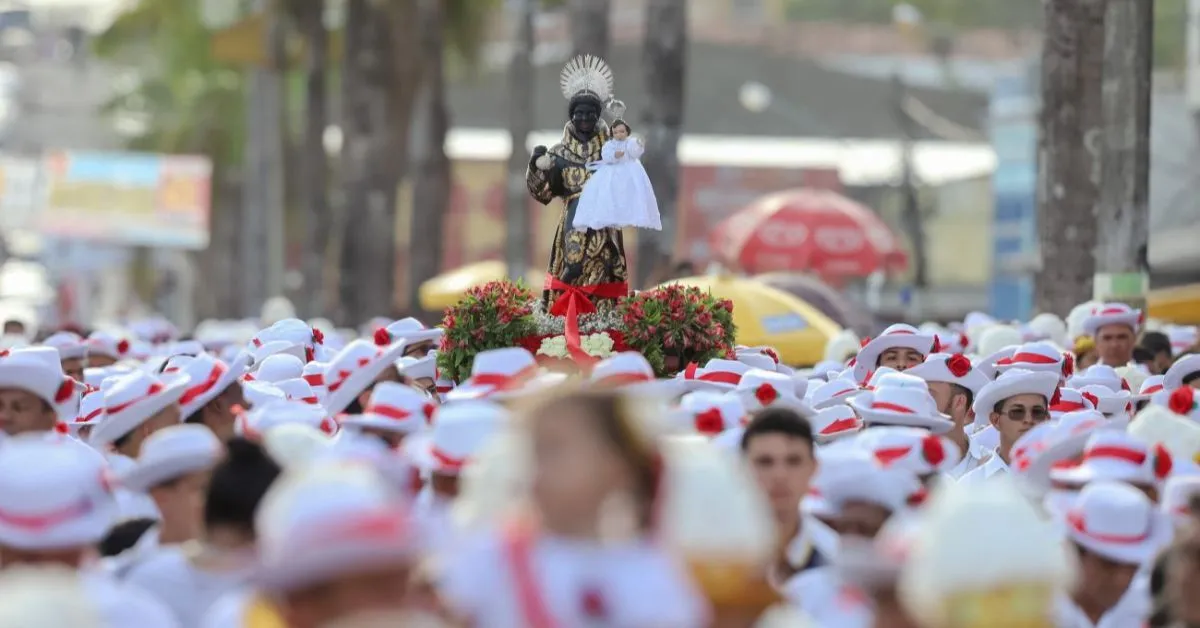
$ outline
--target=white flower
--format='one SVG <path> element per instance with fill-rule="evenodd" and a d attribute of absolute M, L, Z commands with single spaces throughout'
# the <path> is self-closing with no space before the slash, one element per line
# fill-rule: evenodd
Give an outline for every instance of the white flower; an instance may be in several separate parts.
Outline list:
<path fill-rule="evenodd" d="M 543 339 L 537 352 L 540 355 L 544 355 L 555 358 L 564 358 L 568 355 L 565 337 L 560 335 Z"/>
<path fill-rule="evenodd" d="M 600 332 L 581 337 L 581 348 L 589 355 L 599 358 L 605 358 L 609 357 L 613 354 L 614 342 L 612 338 L 606 333 Z"/>

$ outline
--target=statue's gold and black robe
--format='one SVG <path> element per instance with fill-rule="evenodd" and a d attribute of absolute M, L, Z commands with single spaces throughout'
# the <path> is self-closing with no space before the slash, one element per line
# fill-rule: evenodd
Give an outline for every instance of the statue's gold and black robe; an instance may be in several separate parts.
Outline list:
<path fill-rule="evenodd" d="M 556 198 L 562 199 L 563 203 L 552 244 L 548 268 L 549 276 L 571 286 L 593 286 L 603 284 L 628 284 L 628 274 L 622 232 L 620 228 L 590 229 L 579 231 L 572 229 L 576 208 L 584 185 L 592 174 L 587 165 L 601 160 L 601 149 L 609 137 L 608 128 L 602 124 L 592 138 L 582 142 L 574 133 L 572 125 L 568 122 L 561 142 L 548 149 L 549 167 L 544 169 L 532 163 L 527 171 L 527 186 L 533 197 L 544 206 Z M 559 292 L 548 290 L 545 295 L 548 305 Z M 593 295 L 592 300 L 598 304 L 604 299 Z"/>

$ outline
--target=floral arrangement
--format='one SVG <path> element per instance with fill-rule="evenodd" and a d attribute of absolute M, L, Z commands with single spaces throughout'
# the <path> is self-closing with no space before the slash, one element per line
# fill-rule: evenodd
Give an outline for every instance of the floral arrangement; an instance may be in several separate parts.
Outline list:
<path fill-rule="evenodd" d="M 732 317 L 732 303 L 694 287 L 669 285 L 626 297 L 617 302 L 600 301 L 595 312 L 578 315 L 580 347 L 588 356 L 602 359 L 621 351 L 632 350 L 644 354 L 659 376 L 669 376 L 681 370 L 690 362 L 702 363 L 714 358 L 733 358 L 735 328 Z M 437 358 L 440 376 L 460 382 L 468 378 L 475 354 L 485 350 L 517 346 L 523 347 L 535 354 L 543 365 L 570 370 L 576 366 L 567 347 L 565 319 L 548 313 L 540 295 L 536 296 L 520 283 L 497 281 L 470 290 L 461 302 L 445 311 L 442 325 L 445 330 Z"/>
<path fill-rule="evenodd" d="M 469 290 L 461 302 L 445 310 L 442 325 L 444 331 L 437 359 L 440 376 L 461 382 L 469 377 L 474 356 L 481 351 L 522 345 L 523 340 L 538 333 L 532 306 L 537 299 L 521 282 L 495 281 Z"/>
<path fill-rule="evenodd" d="M 602 359 L 609 357 L 614 353 L 615 342 L 608 332 L 598 332 L 581 336 L 580 345 L 584 352 L 591 356 Z M 558 359 L 566 359 L 569 355 L 566 337 L 562 335 L 545 337 L 541 342 L 536 354 Z"/>
<path fill-rule="evenodd" d="M 695 287 L 671 284 L 626 297 L 619 305 L 623 318 L 625 341 L 631 349 L 643 353 L 660 377 L 670 375 L 678 371 L 691 361 L 702 364 L 713 358 L 733 358 L 735 330 L 732 315 L 733 303 Z"/>

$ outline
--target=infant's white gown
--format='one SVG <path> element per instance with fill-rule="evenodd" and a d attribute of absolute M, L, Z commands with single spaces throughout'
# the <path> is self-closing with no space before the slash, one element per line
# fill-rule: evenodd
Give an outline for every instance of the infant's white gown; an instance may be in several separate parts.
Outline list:
<path fill-rule="evenodd" d="M 657 201 L 650 181 L 640 161 L 644 148 L 640 141 L 631 137 L 625 140 L 609 139 L 602 148 L 602 160 L 588 165 L 596 169 L 586 183 L 579 199 L 572 225 L 574 230 L 629 227 L 658 230 L 662 229 Z M 617 152 L 625 153 L 619 158 L 615 156 Z"/>

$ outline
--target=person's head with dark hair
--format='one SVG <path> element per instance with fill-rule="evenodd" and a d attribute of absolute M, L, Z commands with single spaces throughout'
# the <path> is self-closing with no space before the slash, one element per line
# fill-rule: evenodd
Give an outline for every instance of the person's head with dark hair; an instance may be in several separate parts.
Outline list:
<path fill-rule="evenodd" d="M 22 321 L 15 319 L 8 319 L 3 322 L 3 326 L 2 335 L 12 335 L 23 336 L 26 332 L 26 326 Z"/>
<path fill-rule="evenodd" d="M 260 501 L 281 472 L 280 466 L 258 444 L 237 436 L 227 443 L 227 457 L 213 469 L 205 501 L 204 516 L 207 537 L 209 541 L 230 545 L 249 545 L 255 540 L 254 515 Z"/>
<path fill-rule="evenodd" d="M 135 546 L 145 533 L 157 523 L 154 519 L 146 518 L 138 518 L 121 522 L 112 528 L 98 546 L 101 557 L 110 557 L 117 556 Z"/>
<path fill-rule="evenodd" d="M 758 484 L 769 500 L 781 533 L 789 536 L 796 533 L 799 523 L 799 504 L 806 494 L 817 467 L 812 426 L 806 418 L 792 409 L 780 407 L 769 407 L 755 414 L 745 429 L 741 441 L 741 449 L 744 457 L 753 470 Z"/>
<path fill-rule="evenodd" d="M 1162 332 L 1148 331 L 1143 334 L 1140 342 L 1134 353 L 1134 361 L 1147 364 L 1153 374 L 1163 374 L 1171 366 L 1173 359 L 1173 350 L 1168 336 Z M 1139 359 L 1139 348 L 1149 354 L 1149 360 Z"/>

